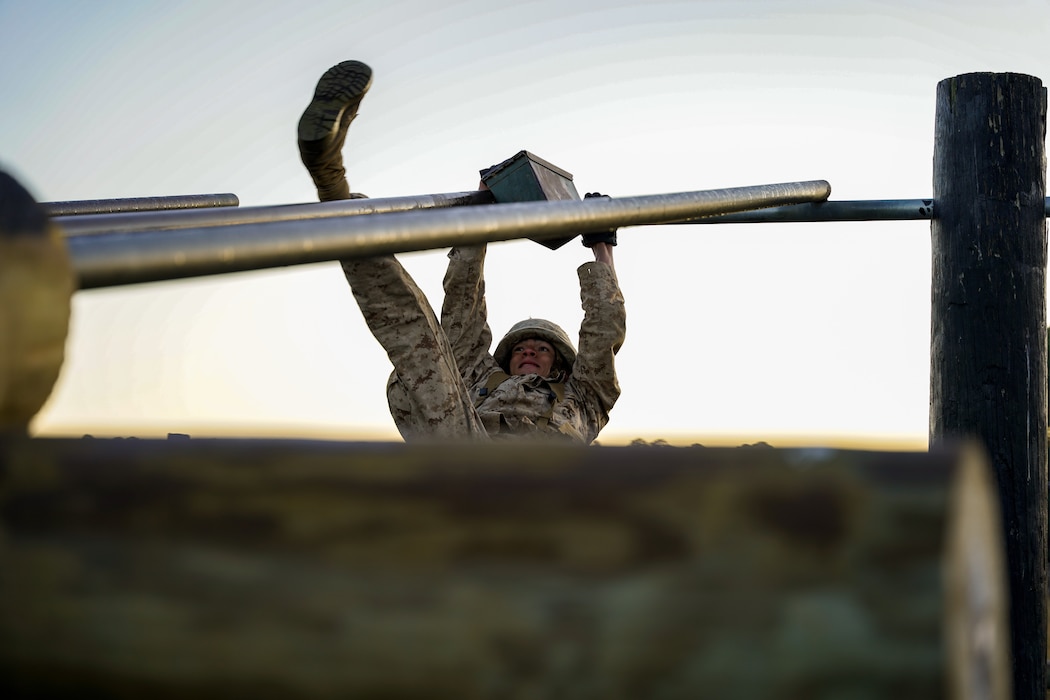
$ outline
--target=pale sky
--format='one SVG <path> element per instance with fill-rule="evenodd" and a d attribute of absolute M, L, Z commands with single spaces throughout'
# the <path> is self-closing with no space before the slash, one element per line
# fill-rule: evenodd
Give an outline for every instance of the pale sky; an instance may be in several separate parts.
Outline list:
<path fill-rule="evenodd" d="M 930 196 L 936 84 L 944 78 L 975 71 L 1019 72 L 1050 80 L 1050 1 L 970 0 L 741 0 L 676 2 L 359 0 L 355 1 L 57 2 L 50 0 L 0 0 L 0 163 L 41 201 L 234 192 L 245 206 L 315 201 L 316 194 L 298 159 L 294 128 L 321 72 L 351 57 L 371 64 L 376 76 L 344 151 L 353 189 L 375 197 L 463 191 L 477 186 L 478 170 L 526 149 L 574 174 L 577 189 L 626 196 L 817 179 L 830 181 L 833 199 L 912 199 Z M 623 393 L 600 443 L 664 439 L 674 444 L 808 444 L 925 447 L 929 404 L 930 250 L 928 222 L 652 226 L 621 230 L 615 263 L 628 308 L 628 336 L 617 363 Z M 336 262 L 78 293 L 61 381 L 32 428 L 37 435 L 306 437 L 397 440 L 383 392 L 390 364 L 366 328 Z M 582 317 L 575 268 L 591 256 L 577 241 L 554 252 L 529 241 L 491 244 L 486 272 L 491 325 L 497 338 L 522 317 L 548 317 L 575 335 Z M 446 250 L 400 256 L 437 308 Z"/>

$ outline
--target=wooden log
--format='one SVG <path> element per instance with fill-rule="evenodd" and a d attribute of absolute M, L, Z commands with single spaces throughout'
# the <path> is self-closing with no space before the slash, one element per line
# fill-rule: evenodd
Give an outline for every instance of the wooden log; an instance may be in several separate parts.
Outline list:
<path fill-rule="evenodd" d="M 1038 78 L 1014 74 L 977 73 L 942 80 L 937 89 L 933 192 L 937 215 L 931 224 L 933 265 L 932 290 L 930 441 L 973 437 L 986 446 L 998 481 L 1008 558 L 1015 693 L 1018 699 L 1041 700 L 1046 694 L 1047 474 L 1047 420 L 1045 160 L 1046 93 Z"/>
<path fill-rule="evenodd" d="M 74 273 L 61 233 L 26 189 L 7 173 L 0 171 L 0 432 L 25 433 L 31 420 L 50 396 L 63 362 L 74 283 Z"/>
<path fill-rule="evenodd" d="M 996 495 L 981 451 L 963 447 L 916 454 L 803 450 L 641 447 L 427 446 L 224 440 L 139 441 L 0 439 L 0 697 L 503 698 L 923 698 L 1009 698 L 1007 638 Z"/>

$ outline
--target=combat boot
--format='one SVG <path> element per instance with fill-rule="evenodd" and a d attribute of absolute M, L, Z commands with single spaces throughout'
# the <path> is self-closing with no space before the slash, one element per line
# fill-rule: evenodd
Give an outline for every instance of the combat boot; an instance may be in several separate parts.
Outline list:
<path fill-rule="evenodd" d="M 348 128 L 357 114 L 360 103 L 370 87 L 372 79 L 372 69 L 364 63 L 350 60 L 342 62 L 327 70 L 319 80 L 312 100 L 298 122 L 298 144 L 302 161 L 312 178 L 321 201 L 365 197 L 350 191 L 345 175 L 342 154 Z"/>

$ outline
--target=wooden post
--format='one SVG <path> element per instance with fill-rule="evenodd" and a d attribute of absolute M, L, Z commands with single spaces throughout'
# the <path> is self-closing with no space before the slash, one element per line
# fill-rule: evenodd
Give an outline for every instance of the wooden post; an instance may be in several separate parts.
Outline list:
<path fill-rule="evenodd" d="M 957 437 L 976 437 L 986 446 L 998 481 L 1008 561 L 1014 688 L 1017 699 L 1045 699 L 1047 536 L 1047 419 L 1045 161 L 1046 92 L 1038 78 L 1017 74 L 974 73 L 942 80 L 937 86 L 933 192 L 936 213 L 932 225 L 932 298 L 930 444 Z"/>
<path fill-rule="evenodd" d="M 71 308 L 71 296 L 75 288 L 74 274 L 61 232 L 48 218 L 43 209 L 23 186 L 7 173 L 0 171 L 0 433 L 25 433 L 31 420 L 43 405 L 51 393 L 62 366 Z"/>

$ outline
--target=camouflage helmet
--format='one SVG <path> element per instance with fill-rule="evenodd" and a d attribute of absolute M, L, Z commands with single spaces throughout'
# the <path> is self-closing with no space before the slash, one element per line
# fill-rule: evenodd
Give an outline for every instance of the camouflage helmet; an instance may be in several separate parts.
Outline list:
<path fill-rule="evenodd" d="M 494 352 L 494 357 L 496 361 L 503 370 L 509 372 L 509 362 L 511 353 L 515 345 L 526 339 L 538 339 L 543 340 L 551 344 L 564 364 L 563 370 L 571 370 L 576 358 L 576 351 L 570 339 L 563 329 L 552 322 L 542 319 L 531 318 L 514 324 L 508 332 L 499 342 Z"/>

